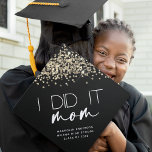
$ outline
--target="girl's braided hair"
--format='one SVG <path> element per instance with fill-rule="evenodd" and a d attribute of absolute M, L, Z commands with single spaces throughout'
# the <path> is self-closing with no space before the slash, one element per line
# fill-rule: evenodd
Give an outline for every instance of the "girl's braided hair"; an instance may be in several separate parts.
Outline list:
<path fill-rule="evenodd" d="M 132 31 L 130 26 L 123 21 L 121 21 L 117 19 L 109 19 L 105 21 L 100 21 L 99 24 L 95 28 L 93 34 L 95 39 L 98 35 L 102 35 L 100 34 L 107 32 L 105 31 L 114 30 L 118 30 L 126 33 L 132 44 L 133 49 L 133 53 L 136 49 L 135 44 L 135 40 L 134 35 Z"/>

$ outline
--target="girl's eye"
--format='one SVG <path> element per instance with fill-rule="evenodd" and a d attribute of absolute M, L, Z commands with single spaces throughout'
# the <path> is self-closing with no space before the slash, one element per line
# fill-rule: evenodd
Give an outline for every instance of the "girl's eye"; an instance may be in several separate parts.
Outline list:
<path fill-rule="evenodd" d="M 127 63 L 127 60 L 123 58 L 118 58 L 117 61 L 122 64 Z"/>
<path fill-rule="evenodd" d="M 103 56 L 106 56 L 107 54 L 107 52 L 102 50 L 103 51 L 99 51 L 99 54 Z"/>

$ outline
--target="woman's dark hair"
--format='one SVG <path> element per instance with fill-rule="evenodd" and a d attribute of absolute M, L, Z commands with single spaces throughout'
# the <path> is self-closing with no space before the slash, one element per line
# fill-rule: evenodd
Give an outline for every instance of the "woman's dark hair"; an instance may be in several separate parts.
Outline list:
<path fill-rule="evenodd" d="M 136 49 L 135 44 L 135 40 L 134 35 L 132 31 L 130 26 L 123 21 L 121 21 L 117 19 L 109 19 L 105 21 L 100 21 L 97 27 L 95 28 L 93 33 L 94 39 L 99 35 L 101 35 L 101 34 L 106 32 L 110 30 L 116 30 L 125 32 L 128 36 L 128 37 L 130 40 L 132 44 L 133 49 L 133 53 Z M 133 56 L 132 57 L 133 59 Z"/>
<path fill-rule="evenodd" d="M 57 49 L 64 43 L 70 47 L 74 51 L 75 51 L 85 58 L 90 62 L 92 62 L 93 57 L 93 36 L 91 26 L 89 21 L 80 29 L 77 28 L 69 25 L 66 25 L 58 23 L 54 23 L 46 21 L 41 21 L 41 33 L 39 45 L 37 50 L 35 54 L 35 58 L 36 64 L 38 71 L 41 71 L 49 60 L 56 52 Z"/>

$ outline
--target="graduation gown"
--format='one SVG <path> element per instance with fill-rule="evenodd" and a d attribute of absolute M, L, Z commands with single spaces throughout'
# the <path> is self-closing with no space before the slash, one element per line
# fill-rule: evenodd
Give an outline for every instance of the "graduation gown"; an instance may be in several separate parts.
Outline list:
<path fill-rule="evenodd" d="M 16 68 L 8 71 L 4 74 L 0 80 L 0 146 L 3 152 L 62 152 L 62 150 L 42 135 L 33 128 L 26 123 L 15 115 L 12 110 L 14 106 L 18 101 L 35 78 L 34 79 L 33 73 L 30 66 L 20 66 Z M 130 97 L 121 108 L 113 119 L 113 120 L 122 132 L 127 139 L 127 143 L 126 152 L 150 152 L 152 148 L 152 118 L 150 110 L 145 97 L 132 86 L 124 82 L 121 82 L 120 85 L 130 93 Z"/>

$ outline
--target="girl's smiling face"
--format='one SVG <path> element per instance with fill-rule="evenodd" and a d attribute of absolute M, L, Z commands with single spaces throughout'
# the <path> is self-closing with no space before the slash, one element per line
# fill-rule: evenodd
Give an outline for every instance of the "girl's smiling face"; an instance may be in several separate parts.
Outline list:
<path fill-rule="evenodd" d="M 133 47 L 131 42 L 126 33 L 117 30 L 117 31 L 112 30 L 98 35 L 97 35 L 95 39 L 94 48 L 94 56 L 93 61 L 95 66 L 100 70 L 107 75 L 113 80 L 117 83 L 121 82 L 130 64 L 133 53 Z"/>

